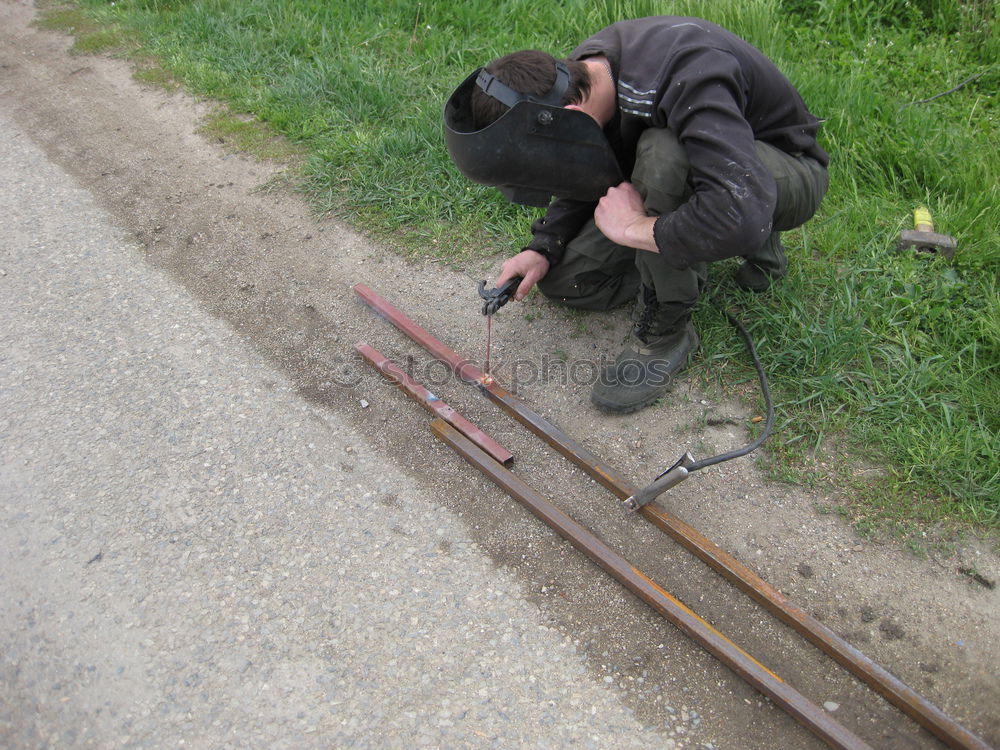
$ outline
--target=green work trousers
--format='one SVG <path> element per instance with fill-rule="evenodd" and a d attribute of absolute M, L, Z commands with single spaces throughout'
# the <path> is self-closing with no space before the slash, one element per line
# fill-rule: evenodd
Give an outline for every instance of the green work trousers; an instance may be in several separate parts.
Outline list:
<path fill-rule="evenodd" d="M 697 263 L 680 270 L 667 264 L 660 254 L 620 246 L 607 239 L 591 219 L 567 245 L 565 255 L 537 285 L 543 294 L 557 302 L 580 309 L 603 310 L 614 308 L 634 298 L 642 285 L 654 289 L 659 306 L 676 308 L 678 322 L 687 315 L 696 302 L 707 277 L 706 263 Z M 743 256 L 773 277 L 785 275 L 786 263 L 778 233 L 801 225 L 815 213 L 828 186 L 827 169 L 810 157 L 790 155 L 759 140 L 756 144 L 757 155 L 777 182 L 777 202 L 773 222 L 773 231 L 762 247 L 751 250 Z M 640 138 L 631 182 L 643 197 L 648 215 L 669 214 L 690 198 L 689 164 L 683 148 L 674 134 L 667 129 L 649 129 Z"/>

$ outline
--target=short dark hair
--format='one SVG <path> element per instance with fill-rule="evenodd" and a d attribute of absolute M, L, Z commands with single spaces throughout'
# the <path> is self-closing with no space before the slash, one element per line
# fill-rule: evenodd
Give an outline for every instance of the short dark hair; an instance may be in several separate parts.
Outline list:
<path fill-rule="evenodd" d="M 544 96 L 556 81 L 556 58 L 549 54 L 538 50 L 521 50 L 492 61 L 486 66 L 486 70 L 512 89 L 520 93 Z M 472 108 L 474 127 L 478 130 L 491 124 L 507 111 L 507 106 L 475 86 L 472 92 Z M 563 60 L 570 72 L 569 84 L 560 105 L 579 104 L 589 95 L 591 86 L 586 66 L 581 61 Z"/>

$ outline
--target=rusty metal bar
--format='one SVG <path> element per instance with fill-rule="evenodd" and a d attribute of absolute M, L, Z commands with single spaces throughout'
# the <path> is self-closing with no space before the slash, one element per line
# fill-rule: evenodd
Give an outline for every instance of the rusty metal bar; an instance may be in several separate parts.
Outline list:
<path fill-rule="evenodd" d="M 867 744 L 802 695 L 634 566 L 589 531 L 510 472 L 499 465 L 456 430 L 441 419 L 435 419 L 431 426 L 433 433 L 492 481 L 517 500 L 610 575 L 702 647 L 833 748 L 870 748 Z"/>
<path fill-rule="evenodd" d="M 853 646 L 828 627 L 798 607 L 754 572 L 684 521 L 667 511 L 660 503 L 653 501 L 638 510 L 642 516 L 737 587 L 781 621 L 797 632 L 950 747 L 959 750 L 991 750 L 990 746 Z M 553 424 L 536 413 L 494 381 L 483 388 L 485 395 L 547 443 L 620 498 L 624 499 L 634 494 L 635 488 L 603 460 L 578 443 Z"/>
<path fill-rule="evenodd" d="M 416 381 L 394 363 L 369 345 L 359 342 L 354 347 L 361 357 L 399 387 L 402 392 L 421 405 L 429 412 L 439 417 L 454 427 L 494 459 L 504 465 L 509 465 L 513 460 L 513 455 L 505 448 L 484 432 L 477 426 L 432 393 L 425 387 Z"/>
<path fill-rule="evenodd" d="M 643 507 L 640 514 L 736 586 L 773 615 L 797 632 L 954 750 L 993 750 L 983 740 L 959 724 L 888 671 L 871 660 L 830 629 L 796 606 L 752 571 L 693 528 L 654 501 Z M 354 288 L 361 298 L 401 331 L 438 359 L 444 362 L 463 380 L 476 384 L 489 399 L 622 500 L 634 494 L 635 488 L 611 466 L 526 405 L 519 399 L 436 339 L 371 290 L 359 284 Z"/>
<path fill-rule="evenodd" d="M 424 329 L 414 323 L 382 297 L 363 284 L 359 283 L 352 287 L 362 301 L 419 345 L 439 359 L 445 362 L 459 378 L 473 384 L 486 376 L 483 372 L 434 337 Z"/>

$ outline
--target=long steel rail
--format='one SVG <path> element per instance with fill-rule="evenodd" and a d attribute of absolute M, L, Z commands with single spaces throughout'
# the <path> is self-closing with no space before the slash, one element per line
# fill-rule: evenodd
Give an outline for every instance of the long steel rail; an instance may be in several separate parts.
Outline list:
<path fill-rule="evenodd" d="M 848 749 L 871 748 L 867 744 L 746 652 L 572 518 L 486 454 L 444 420 L 435 419 L 431 426 L 433 433 L 492 481 L 513 497 L 644 602 L 832 747 Z"/>
<path fill-rule="evenodd" d="M 947 745 L 958 750 L 993 750 L 983 740 L 956 722 L 937 707 L 792 602 L 751 570 L 695 529 L 654 501 L 640 508 L 640 514 L 766 609 L 865 683 Z M 361 300 L 436 358 L 448 365 L 457 377 L 478 387 L 486 397 L 622 500 L 634 494 L 635 488 L 615 469 L 536 412 L 469 361 L 438 340 L 365 285 L 359 284 L 353 288 Z"/>

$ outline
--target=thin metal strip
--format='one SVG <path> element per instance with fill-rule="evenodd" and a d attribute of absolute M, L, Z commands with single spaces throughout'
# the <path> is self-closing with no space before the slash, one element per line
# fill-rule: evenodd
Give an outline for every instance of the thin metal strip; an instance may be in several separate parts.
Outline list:
<path fill-rule="evenodd" d="M 360 356 L 389 380 L 396 384 L 402 392 L 421 405 L 429 412 L 445 420 L 502 465 L 510 465 L 514 455 L 473 423 L 415 380 L 390 360 L 369 345 L 359 342 L 354 346 Z"/>
<path fill-rule="evenodd" d="M 499 465 L 459 432 L 442 420 L 436 418 L 431 426 L 433 433 L 492 481 L 521 503 L 610 575 L 720 661 L 833 748 L 859 749 L 871 747 L 826 713 L 642 572 L 581 525 L 510 472 Z"/>
<path fill-rule="evenodd" d="M 702 560 L 779 619 L 808 640 L 954 750 L 993 750 L 983 740 L 956 722 L 885 669 L 875 663 L 831 630 L 794 605 L 756 574 L 683 521 L 669 513 L 656 501 L 640 509 L 641 515 Z M 635 488 L 612 467 L 536 412 L 490 377 L 439 341 L 370 289 L 359 283 L 354 289 L 361 299 L 436 358 L 448 365 L 460 379 L 477 385 L 489 399 L 622 500 L 634 494 Z"/>

